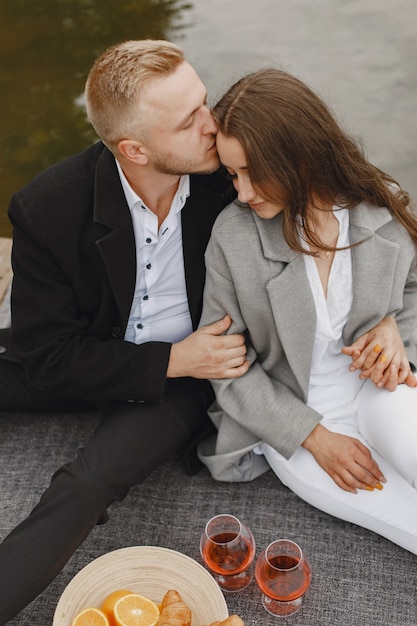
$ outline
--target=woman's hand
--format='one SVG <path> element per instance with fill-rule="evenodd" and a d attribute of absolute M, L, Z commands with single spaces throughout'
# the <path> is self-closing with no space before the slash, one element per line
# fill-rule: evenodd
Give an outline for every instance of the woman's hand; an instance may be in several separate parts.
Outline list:
<path fill-rule="evenodd" d="M 390 316 L 385 318 L 371 330 L 363 335 L 351 345 L 343 348 L 342 352 L 352 357 L 352 363 L 349 369 L 351 371 L 361 370 L 360 379 L 368 378 L 380 388 L 385 388 L 390 391 L 394 391 L 398 384 L 405 383 L 412 387 L 417 386 L 417 380 L 411 370 L 404 346 L 395 319 Z"/>
<path fill-rule="evenodd" d="M 319 465 L 326 471 L 340 488 L 351 493 L 357 493 L 357 489 L 373 490 L 374 488 L 382 489 L 382 483 L 387 481 L 372 456 L 368 448 L 355 438 L 330 431 L 319 423 L 302 444 L 304 448 L 310 451 Z"/>

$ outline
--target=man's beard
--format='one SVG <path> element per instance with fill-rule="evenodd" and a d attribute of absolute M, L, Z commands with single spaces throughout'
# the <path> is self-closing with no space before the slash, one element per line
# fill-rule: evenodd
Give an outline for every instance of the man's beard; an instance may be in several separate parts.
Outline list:
<path fill-rule="evenodd" d="M 195 162 L 189 159 L 185 159 L 174 157 L 170 155 L 153 154 L 153 165 L 155 170 L 160 173 L 177 176 L 194 173 L 203 174 L 209 174 L 214 172 L 219 168 L 220 164 L 219 160 L 216 161 L 213 157 L 213 163 L 196 169 Z"/>

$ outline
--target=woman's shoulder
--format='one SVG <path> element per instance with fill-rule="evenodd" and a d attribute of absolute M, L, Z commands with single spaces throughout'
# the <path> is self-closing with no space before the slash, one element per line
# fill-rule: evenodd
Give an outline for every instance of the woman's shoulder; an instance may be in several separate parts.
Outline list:
<path fill-rule="evenodd" d="M 241 258 L 241 250 L 247 249 L 248 244 L 253 252 L 256 247 L 259 236 L 254 219 L 253 211 L 249 207 L 233 202 L 225 207 L 218 216 L 213 227 L 206 254 L 207 256 L 212 258 L 220 254 L 226 254 L 234 259 L 234 262 Z"/>
<path fill-rule="evenodd" d="M 406 228 L 391 212 L 387 207 L 377 207 L 364 202 L 350 210 L 350 226 L 358 230 L 359 234 L 359 240 L 363 237 L 365 241 L 369 236 L 373 237 L 375 236 L 390 242 L 398 246 L 401 251 L 402 255 L 415 254 L 415 244 L 410 234 Z"/>
<path fill-rule="evenodd" d="M 221 212 L 217 218 L 215 223 L 214 230 L 231 228 L 233 229 L 240 225 L 253 223 L 253 218 L 252 211 L 248 205 L 242 204 L 236 201 L 234 201 L 227 205 Z"/>
<path fill-rule="evenodd" d="M 381 226 L 392 220 L 392 215 L 387 207 L 373 205 L 366 201 L 362 201 L 349 210 L 349 217 L 350 223 L 356 225 L 373 230 L 377 230 Z"/>

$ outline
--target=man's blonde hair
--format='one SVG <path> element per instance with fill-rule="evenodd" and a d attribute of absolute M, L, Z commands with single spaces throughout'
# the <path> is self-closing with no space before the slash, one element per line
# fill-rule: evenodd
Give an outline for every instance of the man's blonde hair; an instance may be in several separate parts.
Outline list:
<path fill-rule="evenodd" d="M 138 106 L 141 89 L 154 77 L 172 73 L 185 60 L 183 51 L 173 43 L 162 40 L 133 40 L 117 44 L 105 51 L 95 62 L 88 75 L 85 91 L 87 115 L 98 136 L 113 152 L 117 152 L 117 145 L 120 140 L 128 138 L 140 139 L 146 131 Z"/>

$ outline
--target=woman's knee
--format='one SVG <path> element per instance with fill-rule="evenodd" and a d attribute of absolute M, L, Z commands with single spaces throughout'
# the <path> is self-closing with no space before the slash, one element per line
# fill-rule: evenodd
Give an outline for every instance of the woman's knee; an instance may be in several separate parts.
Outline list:
<path fill-rule="evenodd" d="M 417 486 L 417 422 L 416 418 L 417 400 L 416 390 L 410 388 L 403 385 L 399 386 L 395 392 L 391 392 L 377 389 L 370 385 L 365 385 L 358 399 L 358 427 L 361 434 L 369 444 L 376 450 L 413 486 Z"/>

